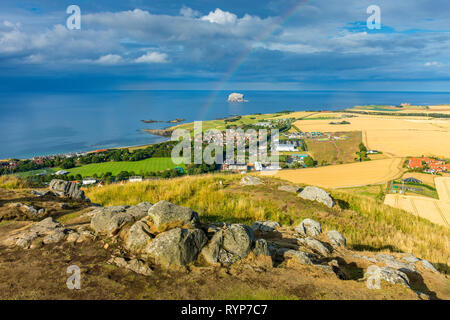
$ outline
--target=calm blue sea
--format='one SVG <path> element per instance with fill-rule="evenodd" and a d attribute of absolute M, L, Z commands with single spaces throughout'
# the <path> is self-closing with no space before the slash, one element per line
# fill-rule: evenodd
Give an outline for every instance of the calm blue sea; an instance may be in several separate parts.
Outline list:
<path fill-rule="evenodd" d="M 163 128 L 171 125 L 166 123 L 145 124 L 140 121 L 152 119 L 165 121 L 182 118 L 189 122 L 197 120 L 209 120 L 236 114 L 267 113 L 285 110 L 331 110 L 367 104 L 399 104 L 403 102 L 414 104 L 439 104 L 450 103 L 450 93 L 392 92 L 353 92 L 331 91 L 241 91 L 249 101 L 245 103 L 227 103 L 227 97 L 232 91 L 115 91 L 111 92 L 78 92 L 0 93 L 0 159 L 13 157 L 18 158 L 26 158 L 34 156 L 125 146 L 149 144 L 165 140 L 140 131 L 146 128 Z"/>

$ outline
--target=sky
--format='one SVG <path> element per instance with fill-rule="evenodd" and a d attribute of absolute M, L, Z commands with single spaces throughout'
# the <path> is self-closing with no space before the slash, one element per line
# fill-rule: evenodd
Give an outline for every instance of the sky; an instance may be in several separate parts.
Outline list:
<path fill-rule="evenodd" d="M 260 0 L 171 1 L 165 0 L 33 0 L 1 0 L 0 5 L 0 91 L 91 90 L 337 90 L 382 91 L 450 91 L 450 2 L 422 0 L 342 0 L 338 1 Z M 71 30 L 67 26 L 67 19 L 72 15 L 65 12 L 70 5 L 77 5 L 81 11 L 80 29 Z M 366 11 L 371 4 L 380 7 L 380 29 L 368 29 L 367 19 L 372 15 Z"/>

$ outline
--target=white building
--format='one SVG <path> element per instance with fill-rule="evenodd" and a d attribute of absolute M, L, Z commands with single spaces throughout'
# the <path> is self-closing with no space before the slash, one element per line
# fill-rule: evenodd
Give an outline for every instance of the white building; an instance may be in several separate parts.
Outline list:
<path fill-rule="evenodd" d="M 63 170 L 59 170 L 61 171 L 58 171 L 54 174 L 59 175 L 66 175 L 70 172 Z"/>
<path fill-rule="evenodd" d="M 260 162 L 255 162 L 254 165 L 256 171 L 262 171 L 263 169 L 262 163 Z"/>
<path fill-rule="evenodd" d="M 295 145 L 289 144 L 278 144 L 276 147 L 276 151 L 281 152 L 285 151 L 290 152 L 294 152 L 298 151 L 298 150 Z"/>
<path fill-rule="evenodd" d="M 82 182 L 84 186 L 85 185 L 91 185 L 97 183 L 97 180 L 95 178 L 87 177 L 85 178 L 84 178 Z"/>
<path fill-rule="evenodd" d="M 133 176 L 129 178 L 129 182 L 142 182 L 143 180 L 144 179 L 140 176 Z"/>

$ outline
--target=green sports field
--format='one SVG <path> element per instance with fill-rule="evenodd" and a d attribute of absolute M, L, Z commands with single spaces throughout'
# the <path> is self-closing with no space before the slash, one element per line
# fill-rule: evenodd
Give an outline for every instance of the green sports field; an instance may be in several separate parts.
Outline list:
<path fill-rule="evenodd" d="M 143 172 L 155 172 L 162 171 L 168 169 L 172 169 L 178 166 L 185 168 L 185 164 L 177 165 L 173 163 L 171 158 L 150 158 L 141 161 L 131 162 L 126 161 L 120 162 L 110 162 L 94 164 L 90 164 L 66 170 L 72 175 L 80 174 L 84 177 L 91 176 L 95 174 L 100 175 L 104 173 L 110 172 L 114 175 L 116 175 L 122 171 L 135 172 L 133 173 L 139 174 Z"/>

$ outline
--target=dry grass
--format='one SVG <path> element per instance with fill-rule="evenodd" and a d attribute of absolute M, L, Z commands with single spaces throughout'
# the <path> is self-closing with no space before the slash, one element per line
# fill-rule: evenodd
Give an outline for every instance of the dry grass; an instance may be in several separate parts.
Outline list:
<path fill-rule="evenodd" d="M 238 184 L 241 175 L 214 174 L 201 176 L 191 176 L 173 179 L 122 185 L 113 185 L 88 190 L 87 195 L 94 202 L 104 205 L 136 204 L 143 201 L 155 202 L 165 200 L 192 208 L 198 212 L 204 221 L 217 221 L 236 222 L 250 224 L 257 220 L 275 220 L 287 225 L 295 224 L 305 218 L 309 217 L 321 222 L 325 231 L 334 229 L 344 233 L 351 248 L 358 250 L 379 251 L 410 252 L 435 264 L 443 271 L 448 272 L 450 259 L 450 230 L 434 224 L 424 219 L 412 215 L 404 211 L 387 206 L 374 199 L 359 196 L 355 194 L 333 191 L 333 196 L 338 199 L 344 209 L 329 209 L 319 204 L 301 199 L 292 194 L 277 190 L 280 183 L 278 179 L 264 178 L 265 184 L 257 187 L 243 187 Z"/>
<path fill-rule="evenodd" d="M 302 169 L 282 170 L 278 171 L 274 176 L 294 183 L 310 184 L 328 188 L 338 188 L 383 183 L 398 177 L 402 174 L 403 170 L 401 167 L 402 163 L 402 158 L 391 158 L 393 159 L 376 160 L 339 165 L 327 166 L 323 167 Z"/>
<path fill-rule="evenodd" d="M 11 189 L 22 189 L 27 187 L 26 183 L 21 179 L 17 177 L 7 175 L 9 176 L 0 176 L 0 188 Z"/>

